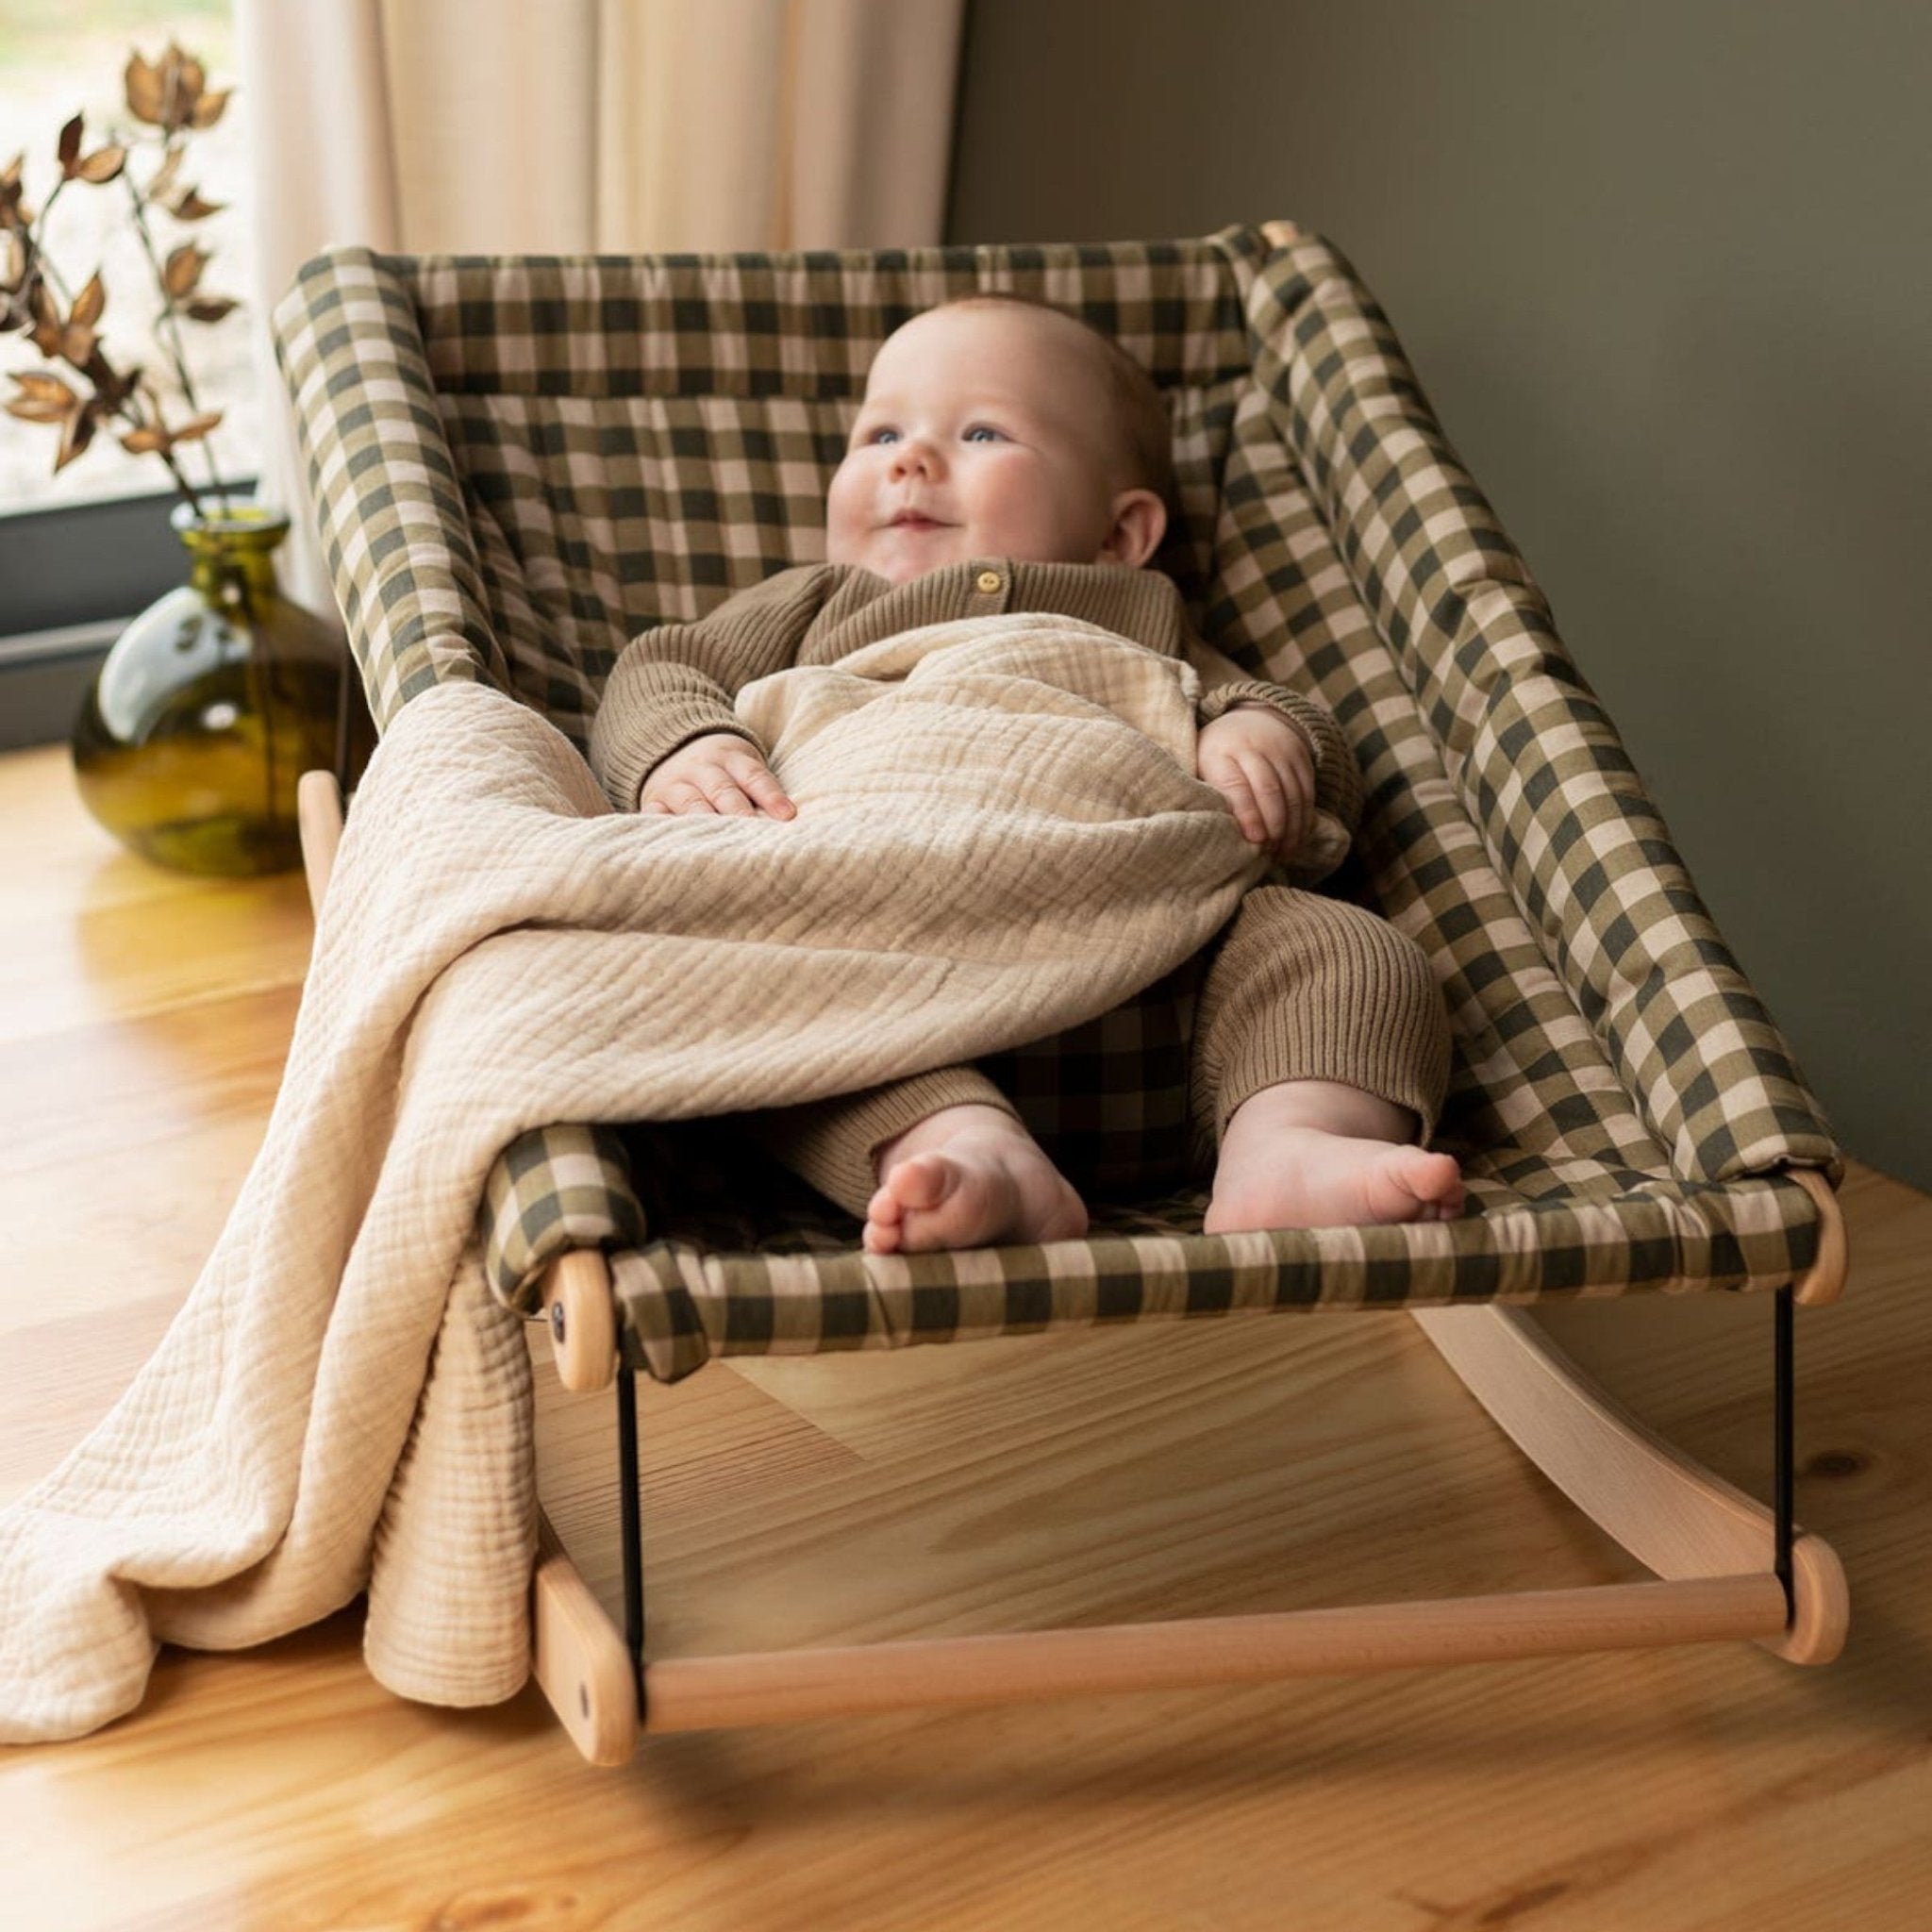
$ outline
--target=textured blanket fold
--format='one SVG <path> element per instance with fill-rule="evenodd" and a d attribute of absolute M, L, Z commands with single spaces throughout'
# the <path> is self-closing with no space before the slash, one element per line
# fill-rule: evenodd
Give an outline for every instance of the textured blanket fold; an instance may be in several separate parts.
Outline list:
<path fill-rule="evenodd" d="M 575 749 L 537 714 L 481 685 L 442 684 L 406 705 L 376 750 L 343 836 L 283 1078 L 262 1144 L 207 1265 L 158 1349 L 112 1411 L 46 1478 L 0 1514 L 0 1740 L 74 1737 L 138 1705 L 159 1641 L 231 1649 L 283 1635 L 369 1591 L 364 1654 L 375 1675 L 401 1695 L 464 1706 L 510 1696 L 528 1674 L 527 1586 L 536 1519 L 526 1359 L 521 1322 L 489 1295 L 475 1228 L 485 1175 L 498 1152 L 526 1127 L 560 1121 L 671 1119 L 792 1104 L 1006 1048 L 1094 1018 L 1204 946 L 1267 867 L 1215 791 L 1194 776 L 1194 671 L 1132 641 L 1059 616 L 1002 614 L 897 635 L 831 666 L 788 670 L 746 687 L 736 701 L 798 809 L 797 818 L 612 814 Z"/>

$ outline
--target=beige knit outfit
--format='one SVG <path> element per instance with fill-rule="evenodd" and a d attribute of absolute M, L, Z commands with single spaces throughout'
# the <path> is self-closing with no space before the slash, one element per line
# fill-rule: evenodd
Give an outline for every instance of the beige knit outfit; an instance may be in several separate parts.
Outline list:
<path fill-rule="evenodd" d="M 1361 775 L 1332 715 L 1316 699 L 1250 676 L 1191 632 L 1174 584 L 1154 570 L 984 558 L 945 566 L 897 586 L 855 565 L 807 565 L 783 572 L 732 597 L 698 623 L 660 625 L 636 639 L 612 667 L 592 728 L 589 758 L 600 784 L 619 810 L 635 810 L 648 774 L 688 741 L 711 732 L 733 731 L 768 755 L 731 702 L 747 683 L 795 665 L 824 665 L 901 630 L 1001 611 L 1050 611 L 1089 622 L 1194 666 L 1202 677 L 1197 726 L 1241 704 L 1263 704 L 1302 731 L 1316 764 L 1316 811 L 1331 834 L 1352 835 L 1361 811 Z M 1256 1091 L 1291 1079 L 1324 1079 L 1356 1087 L 1417 1113 L 1422 1144 L 1432 1137 L 1447 1084 L 1450 1048 L 1446 1010 L 1426 959 L 1407 937 L 1364 909 L 1289 885 L 1256 886 L 1213 942 L 1195 1016 L 1190 1079 L 1196 1176 L 1206 1179 L 1230 1116 Z M 775 1158 L 849 1212 L 861 1217 L 876 1186 L 875 1149 L 938 1109 L 969 1101 L 1020 1112 L 975 1065 L 948 1066 L 830 1099 L 739 1116 L 740 1124 Z M 1340 862 L 1346 838 L 1331 837 L 1322 872 Z"/>

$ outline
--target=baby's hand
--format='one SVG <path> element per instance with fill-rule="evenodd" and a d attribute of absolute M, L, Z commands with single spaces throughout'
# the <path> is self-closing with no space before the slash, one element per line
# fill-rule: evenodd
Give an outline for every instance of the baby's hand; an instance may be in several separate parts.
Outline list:
<path fill-rule="evenodd" d="M 1226 796 L 1241 831 L 1251 841 L 1268 847 L 1271 858 L 1282 862 L 1295 855 L 1313 825 L 1316 785 L 1313 760 L 1303 734 L 1275 711 L 1261 707 L 1237 706 L 1202 728 L 1197 739 L 1198 775 Z"/>
<path fill-rule="evenodd" d="M 640 791 L 639 811 L 676 814 L 709 813 L 754 816 L 762 808 L 777 819 L 794 818 L 797 810 L 751 742 L 740 734 L 715 731 L 691 740 L 659 762 L 649 773 Z"/>

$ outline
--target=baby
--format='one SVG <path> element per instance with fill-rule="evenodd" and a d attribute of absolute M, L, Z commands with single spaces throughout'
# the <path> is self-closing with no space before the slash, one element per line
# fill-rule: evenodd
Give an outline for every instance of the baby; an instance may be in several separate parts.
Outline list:
<path fill-rule="evenodd" d="M 794 815 L 795 808 L 729 706 L 730 692 L 755 676 L 896 630 L 984 609 L 1053 609 L 1098 623 L 1205 666 L 1197 774 L 1223 793 L 1245 836 L 1286 863 L 1359 801 L 1359 777 L 1335 723 L 1315 700 L 1256 682 L 1186 631 L 1174 585 L 1146 566 L 1163 539 L 1172 491 L 1167 417 L 1152 380 L 1113 341 L 1065 312 L 1008 296 L 968 296 L 915 316 L 881 345 L 827 501 L 826 563 L 780 574 L 694 625 L 644 633 L 618 661 L 592 731 L 591 763 L 616 804 L 643 811 Z M 1214 1024 L 1215 1086 L 1245 1074 L 1248 1091 L 1222 1119 L 1207 1231 L 1452 1219 L 1464 1200 L 1456 1159 L 1423 1150 L 1447 1082 L 1448 1035 L 1440 992 L 1412 944 L 1359 908 L 1281 887 L 1256 887 L 1244 898 L 1196 1027 L 1208 1028 L 1210 1004 L 1233 1016 Z M 864 1218 L 863 1246 L 883 1253 L 1077 1238 L 1087 1230 L 1086 1206 L 997 1088 L 967 1067 L 767 1116 L 774 1152 Z M 1307 998 L 1329 1010 L 1316 1024 L 1260 1019 L 1289 956 L 1311 958 Z M 1372 1032 L 1385 1013 L 1390 1045 Z"/>

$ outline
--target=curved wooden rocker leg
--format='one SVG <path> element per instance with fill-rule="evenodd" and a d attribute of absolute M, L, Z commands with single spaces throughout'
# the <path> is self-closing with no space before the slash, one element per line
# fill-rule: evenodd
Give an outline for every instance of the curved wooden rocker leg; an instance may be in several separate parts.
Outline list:
<path fill-rule="evenodd" d="M 1775 1524 L 1772 1510 L 1707 1470 L 1620 1406 L 1521 1310 L 1485 1307 L 1410 1309 L 1414 1320 L 1499 1425 L 1572 1501 L 1657 1576 L 1672 1580 L 1773 1572 Z M 1826 1663 L 1841 1649 L 1849 1613 L 1844 1571 L 1830 1547 L 1816 1537 L 1797 1530 L 1792 1546 L 1793 1615 L 1785 1630 L 1755 1640 L 1793 1663 Z"/>

